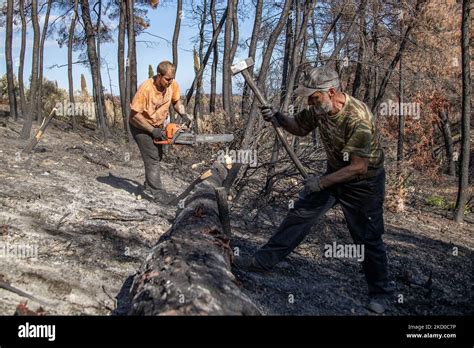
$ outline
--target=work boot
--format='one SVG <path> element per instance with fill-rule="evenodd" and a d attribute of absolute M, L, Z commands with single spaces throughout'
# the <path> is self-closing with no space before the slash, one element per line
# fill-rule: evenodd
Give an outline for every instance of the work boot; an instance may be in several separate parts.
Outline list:
<path fill-rule="evenodd" d="M 177 196 L 171 193 L 169 193 L 162 189 L 156 190 L 153 192 L 147 188 L 142 191 L 142 197 L 152 202 L 162 204 L 168 205 L 171 201 L 177 198 Z"/>
<path fill-rule="evenodd" d="M 170 193 L 169 193 L 164 190 L 160 190 L 156 192 L 155 193 L 155 197 L 154 201 L 157 203 L 168 205 L 172 202 L 171 201 L 177 198 L 177 195 Z"/>
<path fill-rule="evenodd" d="M 379 295 L 374 295 L 370 296 L 368 305 L 367 306 L 368 309 L 378 314 L 383 314 L 389 306 L 390 305 L 390 301 L 389 296 L 381 294 Z"/>
<path fill-rule="evenodd" d="M 240 256 L 234 256 L 233 261 L 233 265 L 238 269 L 242 271 L 255 272 L 257 272 L 262 273 L 268 271 L 264 268 L 263 268 L 253 256 L 248 257 Z"/>

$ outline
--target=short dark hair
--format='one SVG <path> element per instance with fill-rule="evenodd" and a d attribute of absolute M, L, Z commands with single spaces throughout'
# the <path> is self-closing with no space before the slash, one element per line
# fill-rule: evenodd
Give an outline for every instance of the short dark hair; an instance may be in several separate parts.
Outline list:
<path fill-rule="evenodd" d="M 159 63 L 157 67 L 157 73 L 161 75 L 164 75 L 171 69 L 174 74 L 176 70 L 176 67 L 172 62 L 168 61 L 163 61 Z"/>

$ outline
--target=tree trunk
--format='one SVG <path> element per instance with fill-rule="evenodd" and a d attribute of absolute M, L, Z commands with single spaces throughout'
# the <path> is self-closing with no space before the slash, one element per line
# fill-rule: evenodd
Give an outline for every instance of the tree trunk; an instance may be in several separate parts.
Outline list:
<path fill-rule="evenodd" d="M 201 117 L 202 100 L 203 90 L 203 75 L 201 74 L 197 79 L 197 83 L 195 100 L 194 111 L 194 117 L 195 121 L 194 124 L 196 133 L 199 133 L 199 121 Z M 203 1 L 199 30 L 199 37 L 200 37 L 198 54 L 199 62 L 198 61 L 199 69 L 203 63 L 204 59 L 203 55 L 204 43 L 205 38 L 204 33 L 207 17 L 207 0 Z M 197 69 L 196 74 L 200 71 Z"/>
<path fill-rule="evenodd" d="M 224 111 L 227 115 L 227 117 L 234 121 L 232 106 L 232 74 L 230 69 L 232 64 L 231 57 L 231 37 L 233 24 L 234 10 L 234 0 L 227 0 L 227 20 L 225 24 L 224 43 L 223 65 L 222 80 L 222 91 L 223 107 Z"/>
<path fill-rule="evenodd" d="M 233 28 L 232 47 L 231 45 L 230 59 L 231 63 L 233 62 L 238 46 L 239 35 L 238 14 L 238 0 L 235 0 L 234 7 L 234 13 L 232 19 Z"/>
<path fill-rule="evenodd" d="M 282 76 L 280 96 L 280 110 L 283 110 L 283 108 L 285 97 L 288 93 L 287 85 L 288 83 L 288 74 L 289 70 L 290 60 L 292 56 L 293 49 L 293 45 L 295 42 L 294 37 L 293 24 L 294 2 L 293 0 L 293 6 L 292 10 L 291 15 L 288 16 L 286 25 L 285 44 L 282 69 Z M 275 149 L 275 143 L 274 146 Z"/>
<path fill-rule="evenodd" d="M 93 85 L 93 90 L 94 100 L 96 104 L 96 116 L 102 129 L 104 141 L 106 141 L 108 137 L 108 132 L 105 120 L 105 112 L 103 102 L 103 92 L 101 88 L 100 67 L 97 55 L 96 45 L 93 27 L 90 15 L 89 0 L 81 0 L 82 17 L 87 41 L 87 51 L 91 70 Z"/>
<path fill-rule="evenodd" d="M 297 20 L 298 25 L 296 34 L 296 38 L 291 54 L 290 64 L 290 68 L 287 87 L 286 88 L 287 92 L 285 94 L 283 102 L 282 111 L 286 113 L 288 109 L 294 89 L 296 76 L 299 69 L 300 57 L 300 48 L 304 38 L 307 31 L 308 20 L 311 15 L 316 4 L 316 0 L 311 0 L 313 1 L 305 2 L 305 8 L 303 13 L 303 17 L 301 21 L 301 25 L 300 26 Z"/>
<path fill-rule="evenodd" d="M 125 0 L 119 0 L 119 14 L 118 47 L 117 53 L 118 65 L 118 78 L 120 98 L 121 108 L 125 134 L 130 140 L 131 138 L 130 127 L 128 122 L 129 110 L 126 84 L 125 63 L 125 55 L 124 51 L 125 43 L 126 19 L 126 7 Z"/>
<path fill-rule="evenodd" d="M 366 14 L 365 7 L 361 13 L 360 20 L 360 27 L 359 44 L 357 57 L 358 61 L 356 67 L 354 79 L 352 87 L 352 94 L 355 98 L 360 99 L 360 91 L 361 83 L 363 79 L 364 71 L 365 69 L 362 64 L 365 58 L 365 39 L 367 35 L 365 24 L 365 12 Z"/>
<path fill-rule="evenodd" d="M 178 65 L 178 43 L 181 24 L 182 10 L 182 0 L 177 0 L 177 12 L 176 16 L 175 25 L 172 41 L 172 47 L 173 63 L 176 67 L 177 69 Z"/>
<path fill-rule="evenodd" d="M 210 55 L 214 48 L 217 43 L 217 39 L 227 17 L 227 8 L 221 19 L 217 28 L 209 45 L 198 73 L 196 75 L 191 86 L 186 94 L 186 99 L 185 104 L 187 107 L 196 87 L 198 78 L 202 75 Z"/>
<path fill-rule="evenodd" d="M 36 95 L 37 97 L 38 74 L 38 60 L 39 46 L 40 36 L 38 18 L 38 5 L 37 0 L 31 0 L 31 9 L 32 11 L 31 16 L 34 34 L 33 39 L 32 67 L 31 72 L 31 79 L 29 97 L 29 104 L 28 111 L 25 118 L 22 130 L 20 135 L 22 139 L 28 139 L 30 136 L 32 125 L 33 118 L 33 114 L 36 109 L 37 102 Z"/>
<path fill-rule="evenodd" d="M 461 145 L 461 155 L 459 181 L 458 192 L 455 213 L 455 221 L 459 223 L 463 222 L 465 206 L 467 202 L 469 193 L 469 171 L 470 149 L 470 128 L 471 106 L 471 87 L 470 64 L 470 0 L 463 0 L 462 11 L 461 47 L 462 51 L 462 98 Z"/>
<path fill-rule="evenodd" d="M 348 29 L 346 30 L 343 38 L 337 42 L 337 45 L 336 45 L 334 50 L 328 60 L 330 62 L 331 62 L 336 59 L 340 51 L 346 44 L 352 35 L 353 32 L 355 27 L 355 23 L 360 13 L 364 14 L 367 1 L 368 0 L 362 0 L 360 5 L 350 24 Z"/>
<path fill-rule="evenodd" d="M 397 154 L 397 175 L 400 177 L 402 173 L 402 164 L 404 156 L 403 145 L 404 147 L 404 136 L 405 120 L 405 116 L 403 113 L 404 88 L 403 81 L 403 62 L 402 55 L 400 55 L 399 66 L 399 124 L 398 131 Z M 400 25 L 400 34 L 402 33 L 403 29 L 402 25 Z"/>
<path fill-rule="evenodd" d="M 98 7 L 98 12 L 96 29 L 97 33 L 97 56 L 99 72 L 99 90 L 101 91 L 100 96 L 104 111 L 104 119 L 106 127 L 110 127 L 114 125 L 108 122 L 108 117 L 105 105 L 105 100 L 103 84 L 101 72 L 102 63 L 101 56 L 101 28 L 102 6 L 102 0 L 98 0 L 96 4 Z"/>
<path fill-rule="evenodd" d="M 257 0 L 255 15 L 252 33 L 251 39 L 249 47 L 249 57 L 252 57 L 255 62 L 256 50 L 260 31 L 260 27 L 262 18 L 263 6 L 263 0 Z M 244 118 L 249 113 L 250 105 L 250 97 L 251 93 L 250 89 L 245 82 L 243 90 L 242 103 L 242 110 L 241 112 Z M 250 73 L 253 73 L 254 69 L 254 65 L 249 68 Z"/>
<path fill-rule="evenodd" d="M 74 0 L 74 12 L 69 31 L 68 44 L 68 75 L 69 97 L 69 101 L 74 105 L 75 101 L 74 92 L 73 76 L 72 67 L 72 59 L 73 43 L 75 30 L 75 26 L 77 21 L 78 11 L 78 0 Z M 75 113 L 72 117 L 72 127 L 74 131 L 77 128 L 76 117 Z"/>
<path fill-rule="evenodd" d="M 218 60 L 218 45 L 215 45 L 213 51 L 213 60 L 211 70 L 211 82 L 210 80 L 211 86 L 210 92 L 209 111 L 212 114 L 214 114 L 216 110 L 216 83 Z M 216 0 L 211 0 L 210 7 L 210 14 L 212 23 L 213 37 L 216 33 L 217 29 L 217 22 L 215 8 L 215 4 Z"/>
<path fill-rule="evenodd" d="M 453 139 L 450 125 L 448 116 L 446 110 L 440 110 L 438 114 L 439 120 L 439 126 L 442 132 L 444 141 L 445 142 L 446 156 L 448 163 L 448 174 L 452 176 L 456 176 L 456 170 L 454 158 L 454 150 Z"/>
<path fill-rule="evenodd" d="M 27 102 L 25 94 L 24 85 L 24 62 L 25 58 L 26 38 L 27 24 L 24 10 L 25 6 L 24 0 L 19 0 L 20 13 L 21 21 L 21 45 L 19 61 L 18 74 L 18 79 L 20 98 L 20 107 L 22 118 L 27 112 Z"/>
<path fill-rule="evenodd" d="M 7 3 L 6 28 L 5 39 L 5 52 L 7 75 L 7 81 L 8 95 L 10 111 L 10 115 L 15 121 L 18 118 L 17 113 L 16 92 L 15 94 L 14 77 L 13 69 L 12 50 L 13 26 L 13 8 L 14 4 L 13 0 L 8 0 Z"/>
<path fill-rule="evenodd" d="M 404 35 L 403 36 L 400 44 L 399 49 L 386 71 L 372 106 L 372 111 L 376 114 L 376 110 L 380 104 L 385 93 L 386 88 L 390 79 L 392 73 L 399 61 L 401 56 L 405 49 L 408 39 L 409 34 L 414 27 L 416 23 L 418 16 L 421 11 L 422 5 L 424 0 L 418 0 L 415 9 L 412 19 L 408 25 Z"/>
<path fill-rule="evenodd" d="M 137 77 L 136 48 L 136 44 L 134 22 L 134 8 L 135 0 L 126 0 L 127 4 L 127 27 L 128 49 L 128 56 L 127 77 L 129 77 L 127 83 L 129 83 L 129 101 L 131 101 L 136 93 L 137 89 Z"/>
<path fill-rule="evenodd" d="M 113 121 L 111 126 L 114 127 L 116 123 L 117 119 L 117 115 L 115 105 L 113 91 L 111 77 L 108 61 L 106 60 L 105 59 L 105 63 L 107 71 L 109 82 L 110 94 L 112 105 L 113 117 Z"/>
<path fill-rule="evenodd" d="M 291 5 L 292 0 L 285 0 L 282 12 L 278 22 L 275 28 L 269 38 L 266 47 L 257 81 L 257 85 L 261 90 L 264 86 L 273 51 L 278 38 L 287 20 Z M 241 144 L 240 149 L 249 149 L 255 129 L 255 125 L 257 118 L 257 105 L 258 101 L 254 97 L 252 104 L 247 124 Z M 236 163 L 231 170 L 225 184 L 226 188 L 229 189 L 237 177 L 242 165 L 241 163 Z"/>
<path fill-rule="evenodd" d="M 186 207 L 178 213 L 171 229 L 162 236 L 136 274 L 127 295 L 119 299 L 119 305 L 125 314 L 134 315 L 257 315 L 261 313 L 252 302 L 240 289 L 235 278 L 231 272 L 232 251 L 229 245 L 230 240 L 224 229 L 216 197 L 216 188 L 221 186 L 227 174 L 226 167 L 216 162 L 213 167 L 211 176 L 205 181 L 197 185 L 195 193 L 186 200 Z"/>
<path fill-rule="evenodd" d="M 52 2 L 52 0 L 48 0 L 47 7 L 47 11 L 45 17 L 43 28 L 41 36 L 41 41 L 39 49 L 39 75 L 38 82 L 37 105 L 37 119 L 40 123 L 43 118 L 42 111 L 43 113 L 42 92 L 43 77 L 44 53 L 44 46 L 46 38 L 47 33 L 50 14 Z"/>

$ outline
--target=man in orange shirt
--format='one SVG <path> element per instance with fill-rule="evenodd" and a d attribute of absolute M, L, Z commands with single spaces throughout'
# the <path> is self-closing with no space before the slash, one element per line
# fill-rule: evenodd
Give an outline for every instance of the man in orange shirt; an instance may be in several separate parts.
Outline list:
<path fill-rule="evenodd" d="M 186 123 L 191 123 L 191 118 L 186 113 L 184 105 L 180 100 L 180 89 L 178 83 L 174 80 L 176 68 L 170 61 L 162 61 L 157 68 L 157 75 L 145 81 L 141 84 L 132 101 L 131 106 L 131 111 L 129 120 L 131 132 L 138 146 L 144 162 L 145 170 L 145 183 L 143 193 L 146 198 L 158 201 L 162 203 L 167 203 L 176 196 L 166 192 L 161 181 L 160 172 L 160 162 L 163 154 L 162 145 L 155 144 L 153 140 L 165 140 L 164 122 L 168 116 L 170 104 L 173 104 L 174 109 L 183 119 Z"/>

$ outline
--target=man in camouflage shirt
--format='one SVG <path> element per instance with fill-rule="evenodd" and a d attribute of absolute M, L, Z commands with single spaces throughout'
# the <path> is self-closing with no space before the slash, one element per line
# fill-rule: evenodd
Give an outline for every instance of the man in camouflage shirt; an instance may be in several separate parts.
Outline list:
<path fill-rule="evenodd" d="M 236 257 L 233 264 L 238 268 L 250 271 L 265 271 L 269 270 L 294 250 L 303 240 L 317 222 L 330 208 L 339 203 L 345 216 L 348 228 L 355 244 L 363 245 L 365 253 L 362 263 L 368 285 L 369 301 L 368 308 L 379 313 L 384 312 L 389 296 L 393 291 L 393 284 L 388 279 L 386 250 L 381 236 L 384 232 L 383 207 L 385 188 L 384 155 L 375 126 L 374 116 L 364 103 L 340 91 L 340 83 L 337 73 L 331 68 L 325 66 L 312 69 L 295 93 L 308 99 L 309 109 L 299 112 L 294 118 L 288 117 L 267 107 L 262 108 L 262 115 L 267 122 L 274 116 L 282 128 L 294 135 L 305 136 L 317 128 L 327 155 L 327 170 L 324 176 L 311 175 L 305 181 L 305 186 L 295 204 L 270 240 L 251 257 Z"/>

